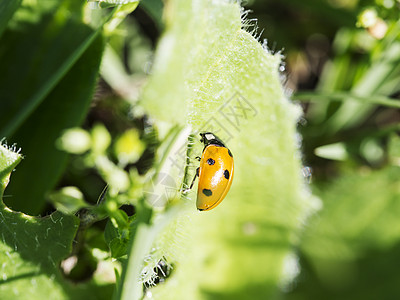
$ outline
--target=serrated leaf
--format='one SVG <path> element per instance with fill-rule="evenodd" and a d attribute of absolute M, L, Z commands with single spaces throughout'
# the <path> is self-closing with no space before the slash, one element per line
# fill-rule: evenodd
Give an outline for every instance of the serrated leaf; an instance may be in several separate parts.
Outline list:
<path fill-rule="evenodd" d="M 12 149 L 11 150 L 5 146 L 1 144 L 0 145 L 0 184 L 1 182 L 0 189 L 0 197 L 3 197 L 3 194 L 5 189 L 9 182 L 9 177 L 11 173 L 16 166 L 21 161 L 22 157 L 21 155 Z"/>
<path fill-rule="evenodd" d="M 78 226 L 77 218 L 64 215 L 58 212 L 44 218 L 37 218 L 11 211 L 1 201 L 0 206 L 0 256 L 1 274 L 0 293 L 3 299 L 15 299 L 19 297 L 34 299 L 38 296 L 46 294 L 53 299 L 62 299 L 63 289 L 58 282 L 62 277 L 58 267 L 61 260 L 71 251 L 72 241 Z M 5 182 L 13 167 L 20 161 L 20 156 L 0 145 L 0 167 L 1 181 Z M 0 195 L 2 198 L 5 186 L 1 186 Z"/>
<path fill-rule="evenodd" d="M 2 225 L 0 231 L 1 240 L 0 263 L 3 266 L 1 271 L 3 282 L 0 286 L 0 292 L 2 295 L 2 299 L 14 299 L 22 294 L 29 299 L 44 294 L 42 290 L 46 285 L 50 290 L 47 297 L 54 298 L 59 292 L 62 296 L 62 285 L 56 281 L 61 281 L 62 276 L 58 268 L 60 261 L 71 251 L 72 241 L 78 226 L 78 220 L 73 217 L 64 215 L 58 212 L 44 218 L 35 218 L 19 213 L 13 212 L 3 206 L 0 211 L 0 221 Z"/>
<path fill-rule="evenodd" d="M 110 299 L 114 286 L 113 284 L 97 284 L 91 281 L 80 284 L 72 284 L 61 274 L 60 267 L 61 260 L 71 253 L 73 240 L 77 230 L 79 221 L 76 217 L 70 216 L 57 212 L 43 218 L 34 217 L 21 213 L 12 211 L 0 201 L 0 291 L 1 299 L 7 300 L 22 299 L 55 299 L 60 300 L 77 299 L 98 299 L 106 300 Z M 0 197 L 3 198 L 3 193 L 11 172 L 20 161 L 21 155 L 0 145 L 0 191 Z"/>

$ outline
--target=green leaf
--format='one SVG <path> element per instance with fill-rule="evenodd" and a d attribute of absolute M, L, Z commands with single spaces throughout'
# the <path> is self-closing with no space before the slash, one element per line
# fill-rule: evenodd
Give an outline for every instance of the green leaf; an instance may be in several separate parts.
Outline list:
<path fill-rule="evenodd" d="M 134 233 L 133 231 L 134 241 L 132 238 L 128 250 L 128 259 L 121 277 L 120 286 L 117 292 L 114 296 L 114 299 L 122 299 L 126 300 L 137 299 L 141 299 L 143 295 L 143 277 L 150 273 L 148 269 L 149 267 L 152 271 L 155 266 L 144 262 L 145 257 L 151 260 L 151 256 L 147 256 L 156 237 L 159 236 L 161 230 L 175 218 L 178 211 L 177 207 L 169 210 L 158 218 L 156 223 L 151 221 L 153 210 L 142 202 L 137 205 L 137 222 L 134 227 Z"/>
<path fill-rule="evenodd" d="M 348 154 L 345 145 L 342 143 L 333 143 L 335 144 L 330 144 L 322 146 L 319 147 L 315 149 L 315 155 L 316 155 L 323 158 L 335 160 L 344 160 L 348 159 Z"/>
<path fill-rule="evenodd" d="M 21 297 L 20 293 L 27 298 L 34 299 L 40 296 L 52 299 L 61 299 L 65 298 L 62 284 L 61 286 L 62 277 L 58 267 L 61 260 L 71 251 L 72 241 L 78 226 L 78 221 L 75 217 L 66 216 L 58 212 L 44 218 L 35 218 L 19 213 L 13 212 L 2 206 L 0 213 L 0 220 L 2 224 L 0 231 L 0 235 L 2 238 L 0 245 L 1 252 L 0 261 L 3 267 L 2 272 L 3 276 L 0 285 L 0 292 L 2 295 L 2 299 L 14 299 Z"/>
<path fill-rule="evenodd" d="M 201 155 L 202 148 L 197 133 L 201 131 L 212 131 L 222 139 L 231 150 L 235 161 L 235 172 L 231 189 L 224 201 L 212 211 L 195 214 L 195 187 L 189 196 L 190 200 L 182 199 L 189 207 L 190 221 L 185 222 L 183 228 L 171 226 L 155 244 L 165 251 L 166 261 L 172 261 L 175 266 L 171 277 L 151 291 L 155 299 L 238 299 L 271 298 L 276 294 L 279 284 L 290 279 L 296 274 L 285 269 L 288 261 L 292 271 L 296 269 L 292 251 L 297 242 L 297 234 L 315 202 L 307 193 L 300 175 L 301 165 L 296 146 L 296 121 L 299 116 L 299 109 L 287 100 L 282 87 L 279 72 L 281 56 L 269 52 L 249 33 L 244 30 L 245 25 L 241 22 L 241 10 L 237 3 L 221 1 L 176 1 L 169 2 L 166 24 L 167 29 L 158 47 L 152 76 L 141 98 L 141 102 L 153 117 L 172 123 L 189 124 L 195 136 L 190 154 L 189 173 L 185 175 L 185 184 L 189 184 L 198 164 L 194 158 Z M 184 230 L 191 241 L 171 241 L 177 231 Z M 168 245 L 184 243 L 184 250 Z"/>
<path fill-rule="evenodd" d="M 146 0 L 140 2 L 140 5 L 147 13 L 152 19 L 159 29 L 163 28 L 162 18 L 163 10 L 164 5 L 162 0 Z"/>
<path fill-rule="evenodd" d="M 74 127 L 80 124 L 88 111 L 97 77 L 103 46 L 103 42 L 101 36 L 78 20 L 62 20 L 55 15 L 51 17 L 44 15 L 37 24 L 25 27 L 23 31 L 8 31 L 4 37 L 9 43 L 6 51 L 1 52 L 0 60 L 6 60 L 6 68 L 18 70 L 10 73 L 4 72 L 0 76 L 6 77 L 0 84 L 0 89 L 5 97 L 0 103 L 0 122 L 9 141 L 16 142 L 28 158 L 20 167 L 6 192 L 13 196 L 6 199 L 9 206 L 16 210 L 37 214 L 42 210 L 45 203 L 45 195 L 56 183 L 65 166 L 67 154 L 56 148 L 56 140 L 66 128 Z M 27 43 L 33 43 L 36 47 L 27 54 L 19 51 L 28 48 Z M 6 128 L 15 129 L 12 135 Z"/>
<path fill-rule="evenodd" d="M 60 190 L 52 193 L 49 196 L 51 202 L 56 208 L 58 210 L 66 214 L 75 214 L 79 210 L 88 206 L 88 204 L 84 202 L 84 197 L 80 190 L 72 186 L 67 186 L 69 187 L 64 187 Z"/>
<path fill-rule="evenodd" d="M 0 144 L 0 184 L 1 182 L 0 189 L 0 197 L 2 197 L 5 189 L 9 182 L 9 177 L 11 173 L 16 166 L 21 160 L 22 156 L 11 148 L 12 149 L 8 149 L 5 145 Z"/>
<path fill-rule="evenodd" d="M 0 4 L 0 38 L 2 34 L 6 27 L 8 22 L 11 18 L 20 5 L 22 1 L 23 0 L 16 0 L 12 1 L 1 1 Z"/>
<path fill-rule="evenodd" d="M 1 269 L 0 290 L 1 298 L 5 300 L 22 299 L 55 299 L 59 300 L 78 299 L 110 299 L 114 285 L 102 284 L 91 281 L 81 284 L 73 284 L 65 279 L 60 270 L 60 261 L 71 253 L 73 241 L 78 227 L 78 218 L 57 212 L 43 218 L 33 217 L 20 213 L 12 211 L 0 201 L 0 259 Z M 21 155 L 0 145 L 0 191 L 1 199 L 12 171 L 21 159 Z"/>
<path fill-rule="evenodd" d="M 114 9 L 112 17 L 105 25 L 105 29 L 106 33 L 109 32 L 113 32 L 124 19 L 131 13 L 135 10 L 139 3 L 139 0 L 125 0 L 122 5 L 117 6 L 116 9 Z M 110 0 L 106 0 L 106 1 L 102 1 L 100 2 L 100 6 L 107 1 L 107 3 Z M 110 1 L 109 5 L 113 6 L 112 2 L 118 2 L 116 1 Z"/>
<path fill-rule="evenodd" d="M 3 299 L 14 299 L 22 297 L 33 299 L 39 296 L 54 299 L 63 299 L 63 288 L 59 283 L 62 277 L 58 268 L 60 261 L 71 251 L 72 241 L 78 226 L 78 218 L 66 216 L 58 212 L 44 218 L 35 218 L 24 214 L 11 211 L 1 201 L 0 206 L 0 237 L 0 259 L 2 278 L 0 285 L 0 292 Z M 21 156 L 0 145 L 0 167 L 1 181 L 6 182 L 13 168 L 19 161 Z M 6 186 L 2 186 L 0 192 L 1 197 Z"/>
<path fill-rule="evenodd" d="M 40 5 L 33 7 L 22 7 L 20 16 L 13 21 L 13 25 L 4 33 L 0 42 L 0 60 L 3 70 L 0 74 L 0 90 L 2 97 L 0 104 L 0 136 L 9 137 L 39 106 L 80 57 L 99 34 L 99 30 L 95 31 L 84 24 L 75 16 L 70 18 L 68 8 L 60 7 L 65 2 L 56 2 L 52 1 L 45 5 Z"/>
<path fill-rule="evenodd" d="M 104 233 L 105 240 L 109 247 L 111 254 L 113 258 L 119 258 L 125 255 L 127 255 L 128 251 L 129 242 L 132 237 L 131 235 L 131 231 L 134 232 L 132 220 L 129 220 L 130 225 L 123 228 L 118 227 L 114 226 L 113 222 L 110 219 L 107 223 Z M 127 220 L 128 218 L 125 213 L 121 211 L 126 217 Z"/>

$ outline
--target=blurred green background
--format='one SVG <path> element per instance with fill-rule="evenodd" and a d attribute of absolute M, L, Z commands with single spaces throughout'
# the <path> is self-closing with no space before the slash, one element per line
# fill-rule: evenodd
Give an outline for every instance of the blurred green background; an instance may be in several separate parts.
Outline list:
<path fill-rule="evenodd" d="M 299 253 L 300 274 L 288 288 L 283 298 L 288 299 L 395 299 L 399 297 L 397 262 L 400 254 L 399 249 L 400 226 L 399 221 L 400 207 L 398 153 L 399 106 L 397 100 L 400 88 L 400 43 L 399 1 L 304 1 L 249 1 L 246 6 L 253 11 L 248 16 L 258 18 L 258 26 L 264 29 L 262 36 L 268 39 L 269 46 L 276 50 L 282 50 L 285 60 L 287 87 L 295 93 L 291 98 L 312 101 L 302 103 L 305 119 L 300 121 L 299 130 L 302 134 L 303 162 L 312 169 L 311 190 L 323 201 L 323 208 L 305 224 Z M 394 100 L 386 105 L 379 105 L 379 100 Z M 356 101 L 352 96 L 360 97 Z"/>
<path fill-rule="evenodd" d="M 299 121 L 304 176 L 309 182 L 310 191 L 321 199 L 323 207 L 304 224 L 298 250 L 298 276 L 291 282 L 282 287 L 278 299 L 396 299 L 400 297 L 399 273 L 397 262 L 400 258 L 400 140 L 399 136 L 400 54 L 400 0 L 363 1 L 359 0 L 291 0 L 273 1 L 251 0 L 241 2 L 247 19 L 257 19 L 252 26 L 256 27 L 261 42 L 265 39 L 270 50 L 283 54 L 282 73 L 286 90 L 293 100 L 302 107 L 304 114 Z M 99 123 L 104 124 L 113 137 L 128 129 L 133 129 L 147 144 L 147 148 L 138 150 L 138 157 L 131 162 L 141 175 L 151 167 L 157 142 L 153 137 L 154 132 L 147 116 L 134 110 L 140 90 L 150 73 L 155 47 L 163 29 L 163 2 L 155 0 L 144 0 L 121 24 L 115 32 L 106 38 L 111 47 L 104 47 L 105 41 L 87 26 L 61 15 L 54 19 L 45 14 L 42 23 L 32 26 L 33 20 L 11 24 L 18 33 L 18 26 L 28 26 L 31 40 L 10 39 L 10 46 L 36 53 L 56 51 L 59 55 L 55 61 L 71 60 L 70 52 L 81 47 L 89 39 L 96 39 L 70 71 L 68 82 L 75 79 L 75 85 L 61 86 L 50 92 L 61 100 L 68 97 L 75 100 L 64 107 L 58 107 L 66 116 L 57 128 L 47 126 L 52 122 L 51 118 L 38 123 L 38 117 L 32 116 L 20 127 L 11 128 L 4 126 L 11 117 L 10 111 L 17 111 L 29 96 L 32 104 L 49 87 L 46 81 L 40 91 L 16 90 L 15 95 L 3 95 L 20 99 L 8 107 L 2 102 L 0 113 L 1 135 L 22 147 L 27 159 L 13 178 L 6 192 L 19 200 L 28 197 L 45 199 L 50 190 L 72 185 L 79 187 L 88 202 L 95 203 L 106 182 L 93 168 L 86 168 L 79 157 L 69 157 L 60 151 L 44 157 L 42 150 L 54 147 L 45 141 L 54 142 L 64 129 L 82 123 L 84 128 L 88 129 Z M 54 161 L 44 177 L 37 180 L 37 185 L 24 191 L 19 188 L 32 180 L 23 169 L 32 170 L 41 166 L 41 159 L 30 159 L 40 152 L 40 157 Z M 5 203 L 12 208 L 33 214 L 46 214 L 54 209 L 49 203 L 19 203 L 5 197 Z M 33 65 L 42 64 L 42 75 L 23 79 L 37 86 L 54 65 L 49 61 L 32 60 L 30 65 L 21 59 L 13 68 L 28 69 Z M 27 47 L 35 44 L 35 33 L 44 31 L 54 37 L 61 36 L 58 49 Z M 18 74 L 8 70 L 0 74 L 2 91 L 13 85 Z M 3 62 L 24 55 L 0 47 Z M 75 26 L 80 38 L 62 35 L 64 26 Z M 84 94 L 79 86 L 82 77 L 90 83 Z M 70 11 L 78 18 L 83 13 L 71 4 Z M 38 126 L 38 135 L 31 139 L 32 133 L 25 129 Z M 96 77 L 102 54 L 103 58 L 98 81 Z M 104 230 L 105 222 L 95 225 Z M 43 110 L 56 108 L 43 105 Z M 0 8 L 7 9 L 4 1 Z M 94 87 L 94 98 L 90 97 Z M 23 11 L 17 17 L 23 18 Z M 43 129 L 49 134 L 43 136 Z"/>

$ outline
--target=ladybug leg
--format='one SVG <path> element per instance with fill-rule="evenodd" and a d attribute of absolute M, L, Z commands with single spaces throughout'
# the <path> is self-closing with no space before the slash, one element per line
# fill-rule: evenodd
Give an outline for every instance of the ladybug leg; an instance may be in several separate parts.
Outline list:
<path fill-rule="evenodd" d="M 189 188 L 189 190 L 191 190 L 194 184 L 195 180 L 199 175 L 199 171 L 200 167 L 199 166 L 196 170 L 196 173 Z"/>
<path fill-rule="evenodd" d="M 194 158 L 199 161 L 201 160 L 201 157 L 197 156 Z"/>
<path fill-rule="evenodd" d="M 190 187 L 182 191 L 182 193 L 186 193 L 191 190 L 197 177 L 199 176 L 199 168 L 200 170 L 199 166 L 196 170 L 196 173 L 190 185 Z"/>

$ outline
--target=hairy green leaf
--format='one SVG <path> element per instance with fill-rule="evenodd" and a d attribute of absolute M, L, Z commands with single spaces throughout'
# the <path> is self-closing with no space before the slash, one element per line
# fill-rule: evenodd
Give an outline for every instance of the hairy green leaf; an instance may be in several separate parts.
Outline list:
<path fill-rule="evenodd" d="M 60 261 L 71 251 L 72 241 L 78 226 L 78 220 L 73 217 L 68 217 L 58 212 L 44 218 L 37 218 L 11 211 L 1 201 L 0 206 L 0 254 L 1 273 L 0 290 L 3 299 L 29 298 L 34 299 L 40 296 L 55 299 L 63 299 L 63 288 L 58 282 L 62 277 L 58 269 Z M 13 167 L 20 161 L 20 156 L 0 145 L 0 167 L 1 181 L 5 182 Z M 5 185 L 0 189 L 0 196 L 3 196 Z"/>
<path fill-rule="evenodd" d="M 21 161 L 22 157 L 18 152 L 12 151 L 16 149 L 9 149 L 5 146 L 1 144 L 0 145 L 0 184 L 1 182 L 0 191 L 0 197 L 2 197 L 3 196 L 4 190 L 9 182 L 9 178 L 10 174 L 19 162 Z"/>
<path fill-rule="evenodd" d="M 93 281 L 77 284 L 70 283 L 62 274 L 60 268 L 61 260 L 71 253 L 73 242 L 79 223 L 78 218 L 57 212 L 42 218 L 34 217 L 21 213 L 12 211 L 0 201 L 0 291 L 1 299 L 56 299 L 60 300 L 77 299 L 97 299 L 106 300 L 110 299 L 114 285 L 97 283 Z M 9 180 L 10 174 L 21 159 L 21 155 L 1 145 L 0 146 L 0 196 L 2 199 L 4 190 Z"/>
<path fill-rule="evenodd" d="M 301 166 L 296 146 L 296 123 L 300 110 L 287 100 L 283 90 L 279 70 L 281 55 L 268 52 L 246 29 L 251 26 L 242 20 L 242 12 L 238 4 L 227 1 L 177 1 L 169 2 L 166 31 L 158 47 L 153 76 L 143 94 L 142 103 L 154 117 L 173 123 L 190 124 L 195 135 L 191 154 L 190 174 L 186 174 L 185 183 L 189 184 L 197 164 L 193 157 L 200 155 L 202 150 L 197 133 L 201 131 L 212 131 L 221 138 L 232 151 L 235 163 L 235 172 L 231 189 L 226 198 L 217 208 L 208 212 L 196 213 L 194 192 L 190 193 L 191 216 L 184 229 L 190 237 L 183 254 L 166 255 L 174 264 L 174 271 L 164 284 L 151 291 L 156 299 L 249 299 L 260 298 L 267 299 L 276 294 L 278 285 L 295 275 L 296 266 L 292 248 L 297 242 L 297 235 L 313 203 L 305 188 L 300 174 Z M 167 241 L 159 247 L 166 246 Z"/>

